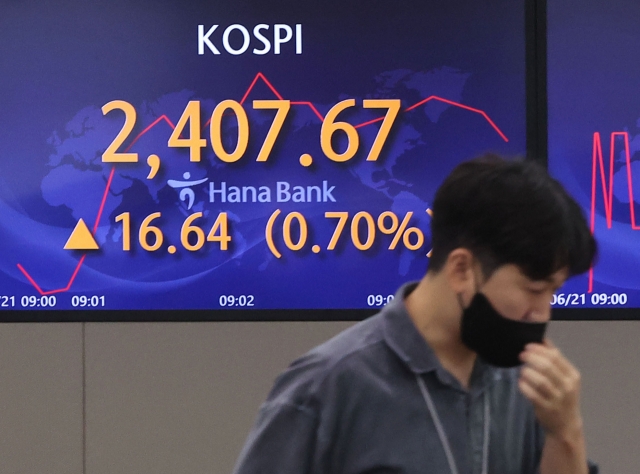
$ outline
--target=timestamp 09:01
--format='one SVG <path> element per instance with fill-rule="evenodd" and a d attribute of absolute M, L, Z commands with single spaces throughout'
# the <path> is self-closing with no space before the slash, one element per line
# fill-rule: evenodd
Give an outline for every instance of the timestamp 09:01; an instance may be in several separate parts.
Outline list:
<path fill-rule="evenodd" d="M 76 308 L 80 307 L 81 308 L 89 307 L 88 308 L 104 307 L 106 303 L 106 300 L 104 295 L 99 296 L 97 295 L 88 296 L 84 295 L 73 295 L 71 301 L 72 307 Z"/>
<path fill-rule="evenodd" d="M 570 306 L 585 305 L 588 297 L 592 306 L 609 305 L 625 305 L 627 302 L 627 293 L 614 293 L 610 294 L 604 293 L 594 293 L 590 295 L 582 294 L 562 294 L 554 294 L 551 303 L 554 306 Z"/>

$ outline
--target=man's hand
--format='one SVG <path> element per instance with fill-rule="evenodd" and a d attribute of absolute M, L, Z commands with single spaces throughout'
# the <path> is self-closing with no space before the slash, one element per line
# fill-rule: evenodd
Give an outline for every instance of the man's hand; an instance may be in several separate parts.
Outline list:
<path fill-rule="evenodd" d="M 519 382 L 519 387 L 524 396 L 533 404 L 538 421 L 549 435 L 569 435 L 577 430 L 582 430 L 582 421 L 579 404 L 580 386 L 580 373 L 549 340 L 545 340 L 543 344 L 528 344 L 520 357 L 524 363 Z"/>
<path fill-rule="evenodd" d="M 545 431 L 546 436 L 540 470 L 541 474 L 556 473 L 587 473 L 587 465 L 583 429 L 583 423 L 580 410 L 580 375 L 578 371 L 548 339 L 542 344 L 528 344 L 519 357 L 524 362 L 519 381 L 519 388 L 523 395 L 531 401 L 538 421 Z"/>

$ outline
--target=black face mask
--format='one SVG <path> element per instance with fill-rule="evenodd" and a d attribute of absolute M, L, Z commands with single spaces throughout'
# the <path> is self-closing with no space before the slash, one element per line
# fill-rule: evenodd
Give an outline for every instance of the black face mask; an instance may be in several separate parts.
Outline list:
<path fill-rule="evenodd" d="M 547 323 L 537 323 L 517 321 L 506 318 L 496 311 L 484 294 L 477 292 L 468 307 L 463 310 L 461 322 L 461 337 L 464 344 L 476 353 L 489 364 L 500 367 L 513 367 L 523 364 L 519 359 L 519 355 L 528 343 L 542 343 Z"/>

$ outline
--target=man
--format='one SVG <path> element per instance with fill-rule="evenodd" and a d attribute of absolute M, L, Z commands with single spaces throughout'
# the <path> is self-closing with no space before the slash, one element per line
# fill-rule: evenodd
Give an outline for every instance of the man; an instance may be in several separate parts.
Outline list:
<path fill-rule="evenodd" d="M 428 272 L 420 282 L 405 285 L 380 313 L 354 326 L 298 359 L 280 376 L 261 410 L 235 469 L 235 474 L 465 474 L 582 474 L 598 472 L 595 465 L 588 466 L 579 401 L 580 373 L 543 334 L 551 313 L 551 297 L 569 276 L 585 272 L 592 264 L 597 247 L 578 206 L 546 172 L 531 162 L 510 162 L 489 156 L 459 165 L 439 188 L 433 204 L 432 237 L 433 250 Z"/>

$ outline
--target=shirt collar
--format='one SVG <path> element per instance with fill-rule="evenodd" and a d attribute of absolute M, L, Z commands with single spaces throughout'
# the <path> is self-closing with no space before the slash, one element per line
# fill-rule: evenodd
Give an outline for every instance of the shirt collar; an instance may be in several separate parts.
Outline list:
<path fill-rule="evenodd" d="M 404 361 L 411 371 L 417 374 L 421 374 L 438 369 L 441 365 L 436 355 L 415 326 L 406 309 L 404 300 L 416 287 L 419 282 L 411 282 L 402 286 L 396 293 L 394 299 L 384 308 L 383 331 L 385 341 L 390 348 Z"/>
<path fill-rule="evenodd" d="M 390 348 L 407 366 L 415 374 L 424 374 L 434 371 L 441 382 L 463 391 L 459 383 L 442 365 L 433 350 L 428 344 L 413 322 L 406 309 L 404 300 L 416 287 L 419 282 L 411 282 L 402 286 L 396 293 L 393 300 L 383 310 L 384 316 L 382 324 L 385 342 Z M 477 357 L 473 370 L 470 383 L 471 394 L 479 395 L 483 390 L 486 383 L 493 384 L 493 378 L 497 379 L 501 371 L 492 367 Z"/>

